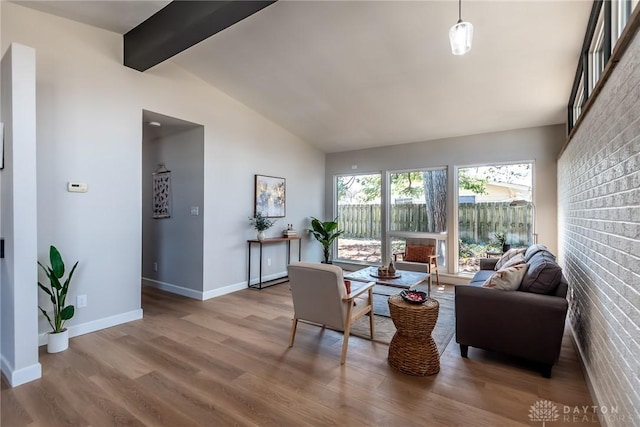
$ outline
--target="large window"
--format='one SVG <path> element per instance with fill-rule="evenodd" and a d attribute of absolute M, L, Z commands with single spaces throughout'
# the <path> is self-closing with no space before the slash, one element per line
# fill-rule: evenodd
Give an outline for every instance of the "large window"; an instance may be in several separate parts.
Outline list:
<path fill-rule="evenodd" d="M 479 269 L 479 258 L 502 254 L 502 245 L 499 241 L 500 234 L 506 237 L 506 243 L 512 247 L 526 247 L 535 241 L 534 228 L 534 206 L 532 202 L 532 163 L 520 163 L 458 168 L 458 271 L 464 273 L 473 273 Z"/>
<path fill-rule="evenodd" d="M 388 187 L 390 196 L 388 201 L 389 211 L 389 226 L 388 237 L 392 254 L 404 252 L 407 239 L 431 239 L 435 242 L 439 266 L 446 266 L 447 216 L 447 170 L 443 168 L 438 169 L 418 170 L 395 172 L 389 173 Z"/>
<path fill-rule="evenodd" d="M 339 260 L 363 263 L 378 264 L 382 261 L 381 237 L 382 233 L 381 208 L 381 174 L 375 174 L 338 176 L 336 180 L 337 198 L 337 214 L 339 226 L 344 232 L 337 242 L 337 256 Z"/>

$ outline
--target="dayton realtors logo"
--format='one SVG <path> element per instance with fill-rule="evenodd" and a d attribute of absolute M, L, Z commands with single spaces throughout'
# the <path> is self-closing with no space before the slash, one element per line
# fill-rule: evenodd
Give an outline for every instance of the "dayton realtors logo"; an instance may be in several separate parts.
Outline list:
<path fill-rule="evenodd" d="M 595 423 L 599 422 L 598 416 L 609 421 L 629 422 L 631 418 L 619 414 L 618 406 L 598 406 L 594 405 L 582 406 L 572 406 L 562 405 L 562 417 L 561 421 L 565 423 L 587 423 L 591 422 Z M 530 422 L 542 422 L 542 426 L 545 427 L 547 422 L 560 421 L 561 415 L 558 406 L 552 402 L 547 400 L 539 400 L 530 406 L 529 415 Z"/>
<path fill-rule="evenodd" d="M 557 406 L 551 402 L 547 400 L 542 400 L 534 403 L 531 407 L 529 411 L 529 417 L 530 421 L 535 422 L 542 422 L 542 426 L 545 427 L 545 423 L 548 422 L 557 421 L 559 417 Z"/>

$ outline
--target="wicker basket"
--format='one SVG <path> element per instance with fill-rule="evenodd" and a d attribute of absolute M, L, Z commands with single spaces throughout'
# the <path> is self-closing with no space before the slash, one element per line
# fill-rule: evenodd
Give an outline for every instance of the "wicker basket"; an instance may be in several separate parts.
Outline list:
<path fill-rule="evenodd" d="M 421 376 L 436 374 L 440 370 L 438 349 L 431 335 L 437 321 L 439 310 L 439 303 L 435 300 L 430 298 L 423 304 L 411 304 L 404 301 L 400 296 L 396 295 L 389 298 L 388 303 L 392 320 L 397 330 L 390 344 L 388 361 L 391 366 L 406 374 Z"/>

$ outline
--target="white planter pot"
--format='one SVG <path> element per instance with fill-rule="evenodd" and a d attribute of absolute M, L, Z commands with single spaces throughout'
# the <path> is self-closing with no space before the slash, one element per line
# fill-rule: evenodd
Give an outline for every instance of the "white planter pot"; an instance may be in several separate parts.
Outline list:
<path fill-rule="evenodd" d="M 48 337 L 47 352 L 50 353 L 56 353 L 61 352 L 67 349 L 69 340 L 68 330 L 66 328 L 64 331 L 57 333 L 52 332 L 48 333 Z"/>
<path fill-rule="evenodd" d="M 259 231 L 257 234 L 257 238 L 260 242 L 261 241 L 265 239 L 265 236 L 264 231 Z"/>

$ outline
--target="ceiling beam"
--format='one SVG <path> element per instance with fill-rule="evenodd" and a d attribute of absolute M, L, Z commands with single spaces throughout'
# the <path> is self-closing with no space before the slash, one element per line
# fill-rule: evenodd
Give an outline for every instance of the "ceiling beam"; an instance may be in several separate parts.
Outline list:
<path fill-rule="evenodd" d="M 124 65 L 139 71 L 144 71 L 170 58 L 188 48 L 227 28 L 272 4 L 278 0 L 254 1 L 235 0 L 211 1 L 181 1 L 172 2 L 142 23 L 124 35 Z"/>

